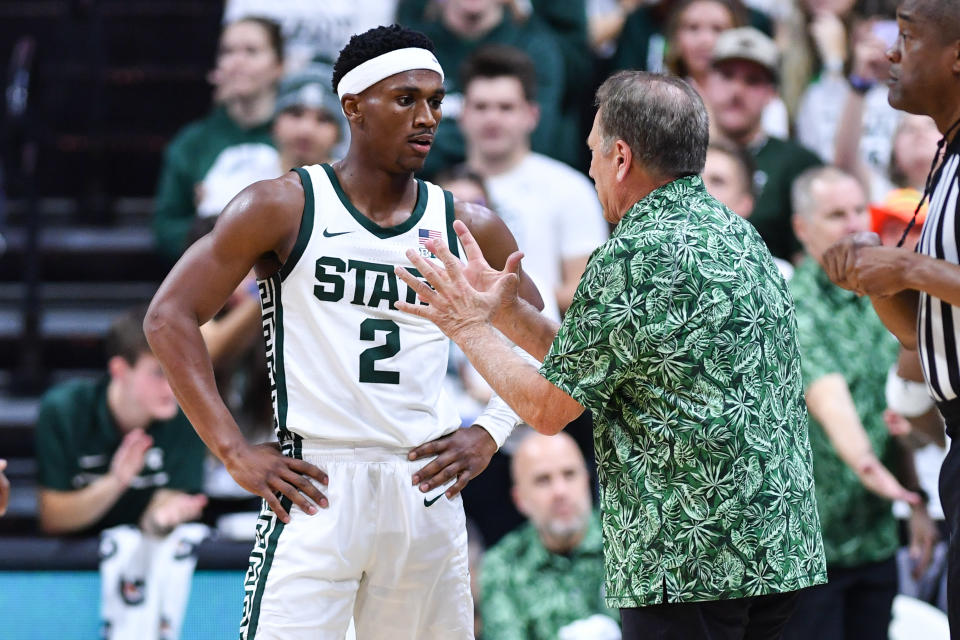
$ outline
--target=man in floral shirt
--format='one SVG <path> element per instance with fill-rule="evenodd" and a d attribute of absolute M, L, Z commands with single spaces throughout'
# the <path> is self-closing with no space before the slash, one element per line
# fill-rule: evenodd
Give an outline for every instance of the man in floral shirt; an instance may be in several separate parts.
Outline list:
<path fill-rule="evenodd" d="M 590 167 L 607 220 L 618 225 L 609 240 L 594 252 L 561 328 L 515 300 L 517 255 L 511 256 L 503 273 L 489 269 L 463 225 L 455 225 L 469 259 L 465 267 L 435 243 L 427 246 L 443 260 L 443 270 L 422 259 L 413 261 L 435 292 L 405 272 L 402 276 L 430 306 L 398 305 L 406 311 L 430 318 L 458 343 L 482 375 L 525 420 L 540 432 L 556 433 L 585 408 L 593 410 L 606 569 L 607 605 L 620 608 L 624 637 L 778 637 L 797 600 L 796 591 L 827 580 L 815 498 L 793 304 L 783 280 L 756 230 L 708 195 L 700 178 L 707 146 L 707 116 L 700 98 L 684 81 L 629 70 L 612 76 L 598 91 L 599 110 L 588 143 L 594 156 Z M 510 351 L 493 326 L 535 357 L 546 358 L 539 373 Z"/>

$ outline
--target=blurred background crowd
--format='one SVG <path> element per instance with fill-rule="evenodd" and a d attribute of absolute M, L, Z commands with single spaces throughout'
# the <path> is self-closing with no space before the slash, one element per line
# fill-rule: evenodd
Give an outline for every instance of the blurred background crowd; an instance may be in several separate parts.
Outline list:
<path fill-rule="evenodd" d="M 349 131 L 330 82 L 332 62 L 352 34 L 396 21 L 430 36 L 447 77 L 442 122 L 422 177 L 496 211 L 511 228 L 551 315 L 559 318 L 569 304 L 590 254 L 610 234 L 586 171 L 594 89 L 618 68 L 677 74 L 698 90 L 711 116 L 711 143 L 703 179 L 712 195 L 755 225 L 791 284 L 797 304 L 817 487 L 831 578 L 830 614 L 847 636 L 878 616 L 885 625 L 897 592 L 944 609 L 942 527 L 935 483 L 945 444 L 939 419 L 923 388 L 915 354 L 901 351 L 861 300 L 839 293 L 818 267 L 824 249 L 845 234 L 872 229 L 895 245 L 915 211 L 941 136 L 931 119 L 895 111 L 886 103 L 887 51 L 898 38 L 894 0 L 231 0 L 76 0 L 24 2 L 0 0 L 0 48 L 7 70 L 0 152 L 0 454 L 13 487 L 7 515 L 0 521 L 0 570 L 83 565 L 68 542 L 92 538 L 119 525 L 162 536 L 193 520 L 206 524 L 207 543 L 239 541 L 235 556 L 211 560 L 200 553 L 200 567 L 244 569 L 259 502 L 235 485 L 190 429 L 140 331 L 144 303 L 188 244 L 211 229 L 219 212 L 243 187 L 299 166 L 337 161 L 349 144 Z M 479 638 L 618 638 L 616 613 L 603 607 L 601 538 L 592 505 L 596 489 L 589 415 L 555 439 L 529 435 L 522 426 L 466 492 Z M 204 331 L 222 394 L 252 442 L 273 439 L 257 284 L 251 276 Z M 467 425 L 482 409 L 490 389 L 454 348 L 447 381 Z M 896 500 L 919 495 L 919 506 Z M 236 619 L 242 585 L 236 581 Z M 97 567 L 112 556 L 101 549 Z"/>

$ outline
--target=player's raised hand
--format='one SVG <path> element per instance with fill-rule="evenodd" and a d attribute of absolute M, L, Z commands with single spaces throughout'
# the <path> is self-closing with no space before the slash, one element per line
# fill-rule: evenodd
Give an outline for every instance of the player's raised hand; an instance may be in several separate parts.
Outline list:
<path fill-rule="evenodd" d="M 410 451 L 408 459 L 413 460 L 436 456 L 436 458 L 415 473 L 412 478 L 414 485 L 418 485 L 421 492 L 426 493 L 456 478 L 456 482 L 444 492 L 448 499 L 452 498 L 464 488 L 470 480 L 478 475 L 486 468 L 497 449 L 497 445 L 486 429 L 478 425 L 458 429 L 448 435 L 426 443 Z"/>
<path fill-rule="evenodd" d="M 142 429 L 134 429 L 126 434 L 111 460 L 109 473 L 117 479 L 124 487 L 128 486 L 132 480 L 143 468 L 147 450 L 153 445 L 153 438 Z"/>
<path fill-rule="evenodd" d="M 491 321 L 499 311 L 516 300 L 519 280 L 517 271 L 485 272 L 482 286 L 486 286 L 486 290 L 478 290 L 466 278 L 464 265 L 449 250 L 444 243 L 431 239 L 425 246 L 442 261 L 442 269 L 412 250 L 408 250 L 406 255 L 431 286 L 426 284 L 401 267 L 395 267 L 395 273 L 416 292 L 420 300 L 428 305 L 410 304 L 400 300 L 395 306 L 402 311 L 426 318 L 433 322 L 447 335 L 455 340 L 471 327 Z M 520 257 L 518 253 L 511 256 L 507 264 L 517 269 Z M 479 262 L 475 262 L 479 271 L 484 268 Z"/>
<path fill-rule="evenodd" d="M 227 470 L 239 485 L 251 493 L 261 496 L 284 523 L 289 523 L 289 511 L 282 505 L 280 497 L 285 497 L 310 515 L 317 512 L 316 504 L 325 509 L 328 505 L 327 499 L 311 480 L 325 486 L 329 483 L 327 474 L 309 462 L 284 456 L 275 444 L 266 443 L 258 445 L 247 445 L 237 451 L 223 461 Z"/>

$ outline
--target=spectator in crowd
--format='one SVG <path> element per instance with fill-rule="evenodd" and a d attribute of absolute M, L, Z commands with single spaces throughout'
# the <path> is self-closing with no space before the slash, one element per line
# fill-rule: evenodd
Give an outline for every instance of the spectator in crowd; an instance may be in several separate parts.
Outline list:
<path fill-rule="evenodd" d="M 246 186 L 258 180 L 276 177 L 279 160 L 271 135 L 277 84 L 283 72 L 283 44 L 279 29 L 275 23 L 259 18 L 245 18 L 226 25 L 221 35 L 215 71 L 211 74 L 218 104 L 208 116 L 187 126 L 178 133 L 165 152 L 157 189 L 153 227 L 157 250 L 172 262 L 181 254 L 194 218 L 218 215 L 229 200 Z"/>
<path fill-rule="evenodd" d="M 624 638 L 729 636 L 777 637 L 794 607 L 798 590 L 827 580 L 815 502 L 792 300 L 757 232 L 707 194 L 700 178 L 708 141 L 707 113 L 697 93 L 681 79 L 638 72 L 621 72 L 606 80 L 597 93 L 598 112 L 588 142 L 594 158 L 590 168 L 608 221 L 617 225 L 612 237 L 594 253 L 561 327 L 518 300 L 516 269 L 492 270 L 465 225 L 453 223 L 469 259 L 466 269 L 440 242 L 427 241 L 427 248 L 444 261 L 442 270 L 408 250 L 407 255 L 433 288 L 401 269 L 396 270 L 428 305 L 396 304 L 400 310 L 433 320 L 460 346 L 481 373 L 526 422 L 542 433 L 557 433 L 587 407 L 594 413 L 606 571 L 606 605 L 620 608 Z M 497 329 L 543 363 L 539 373 L 505 345 Z"/>
<path fill-rule="evenodd" d="M 4 459 L 0 459 L 0 516 L 3 516 L 6 512 L 8 506 L 10 494 L 10 482 L 3 473 L 7 466 L 7 461 Z"/>
<path fill-rule="evenodd" d="M 610 637 L 611 629 L 615 640 L 620 636 L 614 613 L 603 603 L 603 551 L 599 519 L 592 511 L 588 472 L 581 452 L 573 438 L 563 432 L 553 437 L 532 433 L 523 439 L 512 455 L 513 502 L 528 521 L 523 527 L 509 534 L 485 553 L 481 578 L 481 610 L 484 630 L 489 638 L 500 640 L 552 640 L 565 636 L 563 628 L 589 627 L 592 633 L 581 632 L 577 637 L 597 640 Z"/>
<path fill-rule="evenodd" d="M 108 374 L 96 380 L 73 380 L 50 389 L 42 399 L 35 429 L 38 470 L 38 513 L 41 530 L 49 534 L 90 535 L 119 524 L 133 524 L 150 533 L 162 533 L 199 516 L 206 500 L 200 493 L 202 486 L 204 447 L 180 409 L 157 359 L 153 356 L 142 331 L 144 307 L 126 312 L 113 323 L 106 340 Z"/>
<path fill-rule="evenodd" d="M 484 180 L 491 199 L 490 206 L 507 224 L 525 255 L 524 268 L 537 284 L 544 299 L 553 298 L 547 305 L 565 311 L 572 299 L 590 253 L 606 239 L 607 231 L 595 190 L 587 178 L 567 165 L 531 150 L 531 135 L 537 125 L 539 115 L 534 64 L 522 50 L 502 45 L 491 45 L 480 49 L 463 63 L 464 104 L 459 124 L 466 140 L 467 166 Z"/>
<path fill-rule="evenodd" d="M 756 167 L 754 175 L 755 206 L 750 221 L 757 229 L 773 255 L 790 261 L 799 250 L 790 225 L 791 210 L 789 188 L 795 178 L 805 170 L 821 163 L 814 154 L 794 142 L 769 136 L 763 131 L 762 118 L 764 109 L 777 95 L 776 83 L 779 54 L 775 42 L 751 26 L 726 31 L 718 38 L 714 53 L 713 69 L 708 77 L 705 96 L 714 117 L 715 135 L 720 135 L 747 149 L 753 157 Z"/>
<path fill-rule="evenodd" d="M 272 133 L 279 156 L 279 167 L 275 176 L 296 167 L 332 162 L 336 149 L 344 149 L 347 127 L 338 97 L 331 91 L 329 85 L 332 69 L 323 65 L 314 65 L 300 72 L 286 75 L 279 84 Z"/>
<path fill-rule="evenodd" d="M 786 2 L 775 0 L 768 0 L 780 5 L 777 38 L 783 54 L 781 92 L 791 114 L 797 115 L 798 108 L 811 84 L 838 79 L 842 81 L 848 71 L 850 50 L 848 35 L 854 22 L 856 0 L 793 0 Z"/>
<path fill-rule="evenodd" d="M 464 140 L 457 124 L 461 115 L 463 100 L 463 88 L 457 71 L 468 57 L 481 46 L 494 43 L 515 46 L 529 55 L 536 65 L 537 88 L 536 92 L 540 117 L 531 139 L 534 150 L 553 156 L 557 153 L 559 141 L 565 136 L 576 136 L 576 129 L 566 130 L 560 124 L 562 101 L 565 89 L 564 64 L 561 48 L 554 34 L 535 15 L 518 19 L 501 0 L 449 0 L 438 7 L 437 18 L 411 23 L 414 27 L 425 33 L 436 44 L 436 56 L 441 65 L 450 71 L 445 80 L 444 122 L 438 129 L 434 145 L 423 170 L 426 175 L 433 175 L 442 168 L 462 162 L 466 156 Z"/>
<path fill-rule="evenodd" d="M 754 172 L 752 159 L 747 151 L 731 142 L 718 138 L 710 142 L 702 175 L 705 187 L 710 194 L 739 216 L 749 218 L 753 211 L 755 200 L 753 194 L 753 184 L 752 177 Z M 789 262 L 773 256 L 774 262 L 785 279 L 789 281 L 793 274 L 794 268 Z"/>
<path fill-rule="evenodd" d="M 834 163 L 857 176 L 868 187 L 871 201 L 883 201 L 893 188 L 911 188 L 921 194 L 925 187 L 926 177 L 935 155 L 940 134 L 933 119 L 925 115 L 904 114 L 893 109 L 888 103 L 886 82 L 891 67 L 885 52 L 893 45 L 889 40 L 885 41 L 867 26 L 885 26 L 886 22 L 875 22 L 864 25 L 858 32 L 862 41 L 855 44 L 849 90 L 839 91 L 834 96 L 820 95 L 820 101 L 843 109 L 839 113 L 839 123 L 833 124 Z M 829 122 L 829 115 L 817 114 L 820 119 Z"/>
<path fill-rule="evenodd" d="M 855 178 L 833 167 L 809 169 L 793 185 L 794 225 L 807 257 L 798 267 L 790 286 L 795 302 L 806 400 L 810 418 L 810 440 L 814 463 L 814 478 L 830 582 L 804 592 L 784 637 L 798 640 L 816 637 L 828 640 L 887 638 L 897 581 L 896 555 L 899 545 L 897 527 L 890 500 L 905 500 L 911 504 L 910 540 L 921 552 L 920 564 L 925 571 L 937 533 L 920 496 L 911 453 L 898 445 L 884 424 L 886 370 L 897 360 L 898 344 L 873 312 L 869 301 L 832 284 L 821 266 L 825 250 L 842 237 L 870 229 L 870 215 L 864 190 Z M 894 468 L 903 481 L 889 471 Z"/>
<path fill-rule="evenodd" d="M 667 34 L 670 16 L 680 3 L 676 0 L 655 0 L 636 2 L 632 11 L 627 17 L 620 32 L 612 62 L 613 69 L 637 69 L 655 72 L 662 72 L 666 70 Z M 747 14 L 747 23 L 759 29 L 766 34 L 772 34 L 773 26 L 768 16 L 762 12 L 744 8 L 742 3 L 737 0 L 728 3 L 738 8 L 738 12 Z"/>
<path fill-rule="evenodd" d="M 644 4 L 643 0 L 588 0 L 587 5 L 588 33 L 590 45 L 596 55 L 602 58 L 609 58 L 614 52 L 616 43 L 624 27 L 627 17 L 637 8 Z"/>
<path fill-rule="evenodd" d="M 682 0 L 675 5 L 667 25 L 667 40 L 666 67 L 672 73 L 687 80 L 701 95 L 711 66 L 716 41 L 722 31 L 746 25 L 747 11 L 737 0 Z M 763 125 L 765 133 L 782 138 L 789 136 L 789 125 L 785 106 L 778 96 L 764 108 Z"/>
<path fill-rule="evenodd" d="M 888 104 L 884 80 L 890 71 L 885 52 L 896 36 L 896 23 L 876 17 L 852 19 L 845 22 L 831 13 L 824 13 L 815 24 L 826 23 L 829 27 L 820 27 L 822 41 L 839 40 L 835 45 L 823 44 L 839 51 L 827 54 L 832 61 L 806 89 L 797 111 L 796 124 L 797 141 L 818 154 L 821 158 L 861 177 L 853 163 L 863 164 L 877 174 L 886 175 L 891 155 L 891 141 L 901 115 Z M 846 42 L 849 38 L 849 55 Z"/>
<path fill-rule="evenodd" d="M 341 49 L 353 34 L 360 33 L 377 26 L 393 24 L 399 0 L 324 0 L 320 2 L 306 0 L 226 0 L 223 21 L 227 24 L 252 16 L 268 18 L 280 25 L 283 37 L 285 66 L 288 73 L 299 72 L 312 63 L 319 62 L 332 65 Z"/>

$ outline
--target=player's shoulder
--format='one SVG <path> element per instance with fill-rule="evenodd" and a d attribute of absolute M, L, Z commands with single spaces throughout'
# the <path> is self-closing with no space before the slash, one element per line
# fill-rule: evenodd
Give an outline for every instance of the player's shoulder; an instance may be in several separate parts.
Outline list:
<path fill-rule="evenodd" d="M 246 187 L 229 203 L 221 216 L 229 219 L 237 216 L 262 218 L 267 222 L 280 223 L 285 213 L 299 215 L 303 209 L 306 197 L 304 186 L 298 174 L 293 170 L 277 178 L 257 181 Z"/>

